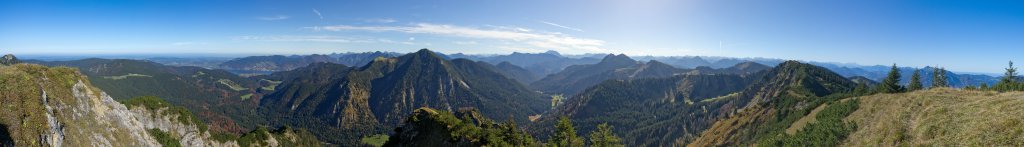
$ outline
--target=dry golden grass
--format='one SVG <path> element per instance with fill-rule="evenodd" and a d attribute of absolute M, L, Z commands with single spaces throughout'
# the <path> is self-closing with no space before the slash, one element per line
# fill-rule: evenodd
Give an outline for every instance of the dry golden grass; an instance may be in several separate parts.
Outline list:
<path fill-rule="evenodd" d="M 843 145 L 848 146 L 1024 146 L 1024 92 L 1015 92 L 1001 93 L 982 91 L 972 91 L 942 88 L 899 94 L 879 94 L 860 98 L 860 108 L 845 119 L 856 122 L 858 129 L 850 135 Z"/>

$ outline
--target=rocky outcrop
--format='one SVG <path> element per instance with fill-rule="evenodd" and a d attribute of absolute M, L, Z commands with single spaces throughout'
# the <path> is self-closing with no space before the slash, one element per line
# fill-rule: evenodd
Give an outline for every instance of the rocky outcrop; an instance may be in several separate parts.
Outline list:
<path fill-rule="evenodd" d="M 0 57 L 0 65 L 11 65 L 21 63 L 21 61 L 17 59 L 14 55 L 10 54 L 6 54 L 8 55 L 4 55 L 1 59 Z"/>
<path fill-rule="evenodd" d="M 129 108 L 98 89 L 91 86 L 86 78 L 73 69 L 67 68 L 49 68 L 37 65 L 21 64 L 0 67 L 0 102 L 0 121 L 11 141 L 0 146 L 158 146 L 162 145 L 146 130 L 150 129 L 160 129 L 181 138 L 180 143 L 186 146 L 239 146 L 233 142 L 223 143 L 212 141 L 208 132 L 198 129 L 199 126 L 180 123 L 174 113 L 152 112 L 142 107 Z"/>

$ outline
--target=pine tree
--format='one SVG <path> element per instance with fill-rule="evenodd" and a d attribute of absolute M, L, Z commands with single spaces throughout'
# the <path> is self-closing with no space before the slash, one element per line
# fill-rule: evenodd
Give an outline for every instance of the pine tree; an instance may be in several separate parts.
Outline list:
<path fill-rule="evenodd" d="M 877 92 L 886 93 L 899 93 L 904 91 L 906 89 L 901 85 L 899 85 L 899 81 L 901 77 L 899 70 L 894 63 L 890 71 L 887 76 L 878 87 L 878 88 Z"/>
<path fill-rule="evenodd" d="M 923 89 L 923 85 L 921 82 L 920 71 L 919 69 L 915 69 L 913 74 L 912 75 L 910 82 L 907 89 L 909 91 L 914 91 Z"/>
<path fill-rule="evenodd" d="M 613 133 L 611 126 L 606 123 L 598 125 L 596 130 L 592 131 L 589 136 L 590 136 L 591 147 L 621 147 L 625 146 L 621 143 L 621 139 Z"/>
<path fill-rule="evenodd" d="M 867 95 L 871 93 L 871 92 L 868 85 L 867 86 L 866 82 L 861 82 L 854 88 L 853 93 L 854 93 L 858 95 Z"/>
<path fill-rule="evenodd" d="M 555 132 L 548 142 L 548 145 L 554 147 L 580 147 L 584 146 L 583 138 L 577 136 L 576 132 L 572 124 L 568 118 L 563 116 L 557 123 Z"/>
<path fill-rule="evenodd" d="M 532 136 L 523 131 L 519 129 L 511 115 L 508 121 L 505 125 L 502 134 L 507 142 L 515 146 L 534 146 L 534 141 Z"/>
<path fill-rule="evenodd" d="M 1018 90 L 1019 84 L 1017 80 L 1017 73 L 1012 61 L 1009 62 L 1009 67 L 1007 68 L 1005 73 L 1000 82 L 993 86 L 993 89 L 1000 91 Z"/>
<path fill-rule="evenodd" d="M 945 68 L 933 68 L 933 71 L 932 76 L 933 76 L 932 80 L 933 80 L 931 88 L 945 87 L 949 87 L 949 86 L 946 74 L 946 70 L 943 69 Z"/>

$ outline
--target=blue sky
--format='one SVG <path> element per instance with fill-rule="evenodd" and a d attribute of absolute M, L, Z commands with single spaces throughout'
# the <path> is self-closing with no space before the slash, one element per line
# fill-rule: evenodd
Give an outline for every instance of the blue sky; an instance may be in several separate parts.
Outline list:
<path fill-rule="evenodd" d="M 847 62 L 867 65 L 896 63 L 902 66 L 944 66 L 951 70 L 1000 73 L 1007 60 L 1024 61 L 1024 1 L 930 1 L 832 0 L 821 1 L 801 0 L 764 0 L 670 1 L 666 0 L 592 1 L 573 0 L 375 1 L 229 1 L 225 0 L 179 1 L 108 1 L 80 0 L 76 1 L 0 1 L 0 52 L 20 54 L 68 54 L 77 55 L 100 54 L 300 54 L 375 51 L 411 52 L 421 48 L 428 48 L 447 53 L 500 54 L 554 50 L 567 54 L 598 53 L 625 53 L 631 55 L 695 55 L 741 57 L 761 57 L 834 62 Z"/>

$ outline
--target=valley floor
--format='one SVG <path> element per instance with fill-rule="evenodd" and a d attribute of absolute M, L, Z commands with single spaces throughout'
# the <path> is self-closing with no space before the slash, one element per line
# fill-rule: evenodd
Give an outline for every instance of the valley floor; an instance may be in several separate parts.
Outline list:
<path fill-rule="evenodd" d="M 857 128 L 842 145 L 847 146 L 996 146 L 1024 146 L 1024 92 L 1014 92 L 1000 93 L 985 91 L 977 91 L 950 89 L 943 88 L 896 94 L 878 94 L 859 98 L 860 108 L 845 119 L 857 123 Z"/>

